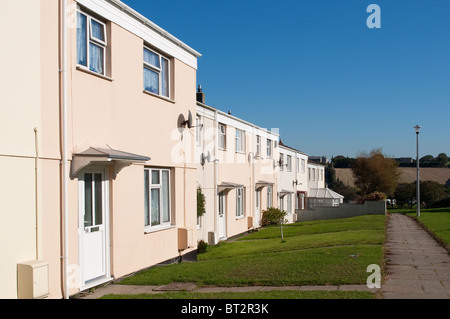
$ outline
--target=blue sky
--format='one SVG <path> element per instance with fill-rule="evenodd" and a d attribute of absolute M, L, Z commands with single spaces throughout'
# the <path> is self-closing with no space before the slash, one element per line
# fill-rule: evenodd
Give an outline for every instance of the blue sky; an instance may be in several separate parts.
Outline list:
<path fill-rule="evenodd" d="M 223 1 L 209 0 L 175 1 L 122 0 L 128 5 L 203 55 L 199 60 L 197 80 L 206 94 L 206 103 L 262 127 L 279 129 L 284 143 L 312 155 L 356 157 L 360 152 L 381 148 L 386 155 L 400 157 L 416 157 L 416 140 L 413 125 L 422 125 L 420 136 L 420 157 L 429 154 L 436 156 L 442 152 L 450 155 L 450 0 L 231 0 Z M 370 14 L 365 11 L 370 4 L 378 4 L 381 10 L 381 29 L 368 29 L 366 22 Z"/>

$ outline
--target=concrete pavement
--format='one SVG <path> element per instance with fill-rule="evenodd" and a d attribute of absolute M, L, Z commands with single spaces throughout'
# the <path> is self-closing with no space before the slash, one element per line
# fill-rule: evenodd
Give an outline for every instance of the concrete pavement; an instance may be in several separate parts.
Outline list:
<path fill-rule="evenodd" d="M 399 214 L 388 214 L 386 249 L 386 279 L 381 288 L 381 292 L 384 299 L 450 299 L 450 256 L 446 249 L 441 246 L 415 221 L 411 218 L 407 216 Z"/>

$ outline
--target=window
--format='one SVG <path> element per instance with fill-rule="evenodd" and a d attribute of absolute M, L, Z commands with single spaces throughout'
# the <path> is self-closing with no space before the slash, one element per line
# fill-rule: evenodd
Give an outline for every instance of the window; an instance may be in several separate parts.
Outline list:
<path fill-rule="evenodd" d="M 165 169 L 152 169 L 144 169 L 144 176 L 145 192 L 144 196 L 145 202 L 145 226 L 151 228 L 165 226 L 169 226 L 171 223 L 170 184 L 170 171 Z"/>
<path fill-rule="evenodd" d="M 273 207 L 272 206 L 272 188 L 270 185 L 267 189 L 267 208 Z"/>
<path fill-rule="evenodd" d="M 237 188 L 236 191 L 236 216 L 237 218 L 245 216 L 244 215 L 244 188 Z"/>
<path fill-rule="evenodd" d="M 219 124 L 219 148 L 223 150 L 227 149 L 226 148 L 226 126 L 223 124 Z"/>
<path fill-rule="evenodd" d="M 170 69 L 169 71 L 170 66 L 169 59 L 147 48 L 144 48 L 144 90 L 149 92 L 169 98 L 170 92 L 170 88 L 169 83 L 170 79 L 169 75 Z"/>
<path fill-rule="evenodd" d="M 290 172 L 291 172 L 292 168 L 292 164 L 291 157 L 290 155 L 287 155 L 286 163 L 287 167 L 287 171 Z"/>
<path fill-rule="evenodd" d="M 77 64 L 86 67 L 91 71 L 105 76 L 105 52 L 107 44 L 106 25 L 102 22 L 81 12 L 77 12 Z"/>
<path fill-rule="evenodd" d="M 305 173 L 305 160 L 303 159 L 301 159 L 301 172 L 304 173 Z"/>
<path fill-rule="evenodd" d="M 236 142 L 235 144 L 236 152 L 244 153 L 245 145 L 245 132 L 241 130 L 237 129 L 236 130 Z"/>
<path fill-rule="evenodd" d="M 261 155 L 261 137 L 257 135 L 256 138 L 256 155 L 259 156 Z"/>
<path fill-rule="evenodd" d="M 280 153 L 279 163 L 280 169 L 280 171 L 283 171 L 284 169 L 284 154 Z"/>
<path fill-rule="evenodd" d="M 311 179 L 313 181 L 315 181 L 316 175 L 316 169 L 313 168 L 312 170 L 312 174 Z"/>
<path fill-rule="evenodd" d="M 269 139 L 267 139 L 267 156 L 268 158 L 272 158 L 272 141 Z"/>

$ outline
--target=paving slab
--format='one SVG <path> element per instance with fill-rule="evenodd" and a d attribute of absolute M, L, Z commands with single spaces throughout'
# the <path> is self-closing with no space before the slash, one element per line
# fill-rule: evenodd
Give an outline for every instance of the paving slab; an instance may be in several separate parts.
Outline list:
<path fill-rule="evenodd" d="M 441 246 L 414 220 L 406 215 L 398 214 L 389 214 L 388 220 L 385 249 L 387 247 L 386 260 L 386 278 L 381 290 L 383 298 L 388 299 L 450 299 L 450 256 L 446 249 Z"/>

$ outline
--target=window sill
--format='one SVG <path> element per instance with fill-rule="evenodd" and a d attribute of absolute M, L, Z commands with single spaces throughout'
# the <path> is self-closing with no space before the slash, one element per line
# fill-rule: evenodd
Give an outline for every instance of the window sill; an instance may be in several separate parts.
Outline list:
<path fill-rule="evenodd" d="M 156 94 L 146 90 L 143 90 L 144 93 L 154 97 L 159 98 L 165 101 L 175 104 L 176 102 L 173 100 L 169 98 Z"/>
<path fill-rule="evenodd" d="M 159 226 L 149 227 L 149 226 L 144 229 L 144 234 L 148 234 L 157 232 L 172 229 L 177 227 L 174 225 L 169 225 L 167 226 Z"/>
<path fill-rule="evenodd" d="M 238 216 L 237 215 L 236 220 L 240 220 L 245 218 L 247 216 L 244 215 L 242 216 Z"/>
<path fill-rule="evenodd" d="M 76 68 L 78 70 L 86 73 L 100 78 L 108 81 L 113 82 L 114 80 L 113 78 L 97 73 L 90 70 L 83 66 L 78 65 Z"/>

